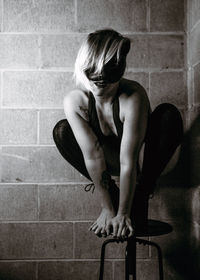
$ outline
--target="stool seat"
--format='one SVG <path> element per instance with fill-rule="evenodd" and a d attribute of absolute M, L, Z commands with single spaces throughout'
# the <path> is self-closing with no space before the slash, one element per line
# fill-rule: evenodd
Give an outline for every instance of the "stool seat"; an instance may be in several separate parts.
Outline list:
<path fill-rule="evenodd" d="M 170 233 L 173 229 L 171 225 L 165 222 L 160 221 L 156 220 L 151 220 L 150 218 L 147 222 L 147 225 L 143 228 L 136 228 L 135 236 L 138 237 L 143 237 L 158 236 Z"/>

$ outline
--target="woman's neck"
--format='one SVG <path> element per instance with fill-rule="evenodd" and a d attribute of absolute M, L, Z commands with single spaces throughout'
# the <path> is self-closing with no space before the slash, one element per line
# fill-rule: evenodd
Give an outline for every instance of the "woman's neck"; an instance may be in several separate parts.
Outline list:
<path fill-rule="evenodd" d="M 102 88 L 93 87 L 92 90 L 92 92 L 94 96 L 96 101 L 101 104 L 110 103 L 112 103 L 117 93 L 119 85 L 119 80 L 118 82 L 111 84 L 110 84 L 104 88 L 100 89 Z"/>

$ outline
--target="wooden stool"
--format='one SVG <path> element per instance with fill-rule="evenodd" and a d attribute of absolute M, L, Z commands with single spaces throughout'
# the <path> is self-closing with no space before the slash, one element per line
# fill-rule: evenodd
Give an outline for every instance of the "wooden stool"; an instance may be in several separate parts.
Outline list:
<path fill-rule="evenodd" d="M 146 228 L 144 229 L 140 229 L 136 230 L 134 237 L 123 239 L 127 242 L 125 258 L 125 280 L 129 280 L 129 276 L 132 275 L 133 279 L 136 280 L 136 243 L 152 246 L 156 248 L 157 250 L 158 256 L 158 260 L 159 272 L 160 280 L 163 280 L 163 269 L 162 252 L 160 247 L 154 242 L 153 242 L 136 237 L 145 237 L 158 236 L 170 233 L 173 229 L 172 230 L 172 226 L 167 223 L 155 220 L 148 220 L 148 223 Z M 123 241 L 116 238 L 112 238 L 104 241 L 101 248 L 101 256 L 100 271 L 99 280 L 103 280 L 104 264 L 105 250 L 107 243 L 118 242 L 116 243 L 123 242 Z"/>

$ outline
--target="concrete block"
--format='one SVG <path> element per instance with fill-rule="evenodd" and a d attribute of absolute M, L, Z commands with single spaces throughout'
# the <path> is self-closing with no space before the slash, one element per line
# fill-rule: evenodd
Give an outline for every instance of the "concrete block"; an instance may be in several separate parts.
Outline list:
<path fill-rule="evenodd" d="M 195 104 L 199 104 L 200 106 L 200 78 L 199 80 L 200 74 L 200 63 L 198 63 L 194 68 L 194 100 Z M 199 58 L 200 60 L 200 57 Z"/>
<path fill-rule="evenodd" d="M 56 258 L 72 258 L 73 247 L 72 236 L 72 223 L 39 223 L 41 224 L 33 223 L 14 223 L 10 224 L 6 223 L 1 225 L 0 238 L 1 249 L 0 256 L 1 259 L 35 259 L 39 258 L 42 259 L 49 258 L 47 259 Z"/>
<path fill-rule="evenodd" d="M 192 199 L 190 199 L 190 193 L 187 188 L 170 186 L 166 187 L 162 186 L 162 187 L 158 188 L 154 195 L 153 199 L 149 199 L 149 215 L 151 219 L 160 220 L 164 221 L 172 220 L 174 221 L 184 219 L 184 221 L 191 221 L 191 213 L 190 209 L 192 201 Z"/>
<path fill-rule="evenodd" d="M 127 56 L 127 67 L 130 68 L 148 68 L 149 64 L 149 54 L 148 56 L 149 49 L 148 51 L 149 45 L 149 37 L 146 35 L 130 35 L 126 36 L 131 40 L 131 47 L 129 52 Z"/>
<path fill-rule="evenodd" d="M 191 195 L 190 200 L 190 207 L 191 221 L 192 221 L 197 224 L 200 225 L 200 186 L 195 186 L 197 187 L 193 187 L 190 192 Z M 200 236 L 200 232 L 199 230 L 199 234 Z"/>
<path fill-rule="evenodd" d="M 91 259 L 95 258 L 99 258 L 101 249 L 101 247 L 105 239 L 106 238 L 100 238 L 96 236 L 93 232 L 88 231 L 89 226 L 93 223 L 78 222 L 76 223 L 75 224 L 75 258 L 91 258 Z M 122 243 L 110 243 L 106 248 L 106 253 L 105 257 L 108 258 L 115 259 L 124 258 L 125 254 L 126 241 Z M 137 246 L 137 252 L 138 258 L 144 258 L 148 257 L 148 247 L 144 248 L 143 246 Z"/>
<path fill-rule="evenodd" d="M 14 69 L 19 68 L 23 69 L 30 68 L 38 68 L 39 66 L 39 57 L 38 36 L 36 35 L 28 35 L 24 34 L 22 35 L 1 35 L 0 38 L 0 68 L 7 68 Z"/>
<path fill-rule="evenodd" d="M 1 1 L 0 4 L 0 12 L 1 10 L 0 17 L 0 32 L 4 31 L 3 30 L 2 21 L 2 16 L 3 12 L 2 14 L 3 6 L 3 1 Z"/>
<path fill-rule="evenodd" d="M 150 76 L 150 100 L 152 107 L 154 107 L 161 103 L 165 103 L 166 102 L 171 103 L 179 107 L 186 107 L 187 105 L 187 98 L 184 83 L 184 73 L 182 72 L 163 72 L 161 73 L 152 73 Z"/>
<path fill-rule="evenodd" d="M 40 111 L 39 124 L 39 143 L 42 144 L 54 144 L 52 133 L 53 129 L 57 122 L 61 120 L 61 119 L 65 119 L 64 109 L 56 110 L 52 110 L 52 109 L 50 110 L 42 110 Z"/>
<path fill-rule="evenodd" d="M 20 279 L 27 280 L 35 280 L 36 270 L 36 263 L 32 262 L 0 262 L 0 279 L 3 280 L 16 280 Z"/>
<path fill-rule="evenodd" d="M 127 0 L 121 1 L 122 0 L 112 1 L 113 0 L 108 1 L 104 0 L 100 1 L 96 0 L 93 1 L 89 0 L 84 1 L 78 1 L 77 10 L 77 24 L 79 31 L 93 31 L 97 29 L 112 27 L 118 31 L 146 31 L 146 15 L 147 9 L 145 0 L 140 1 L 136 0 L 131 1 Z"/>
<path fill-rule="evenodd" d="M 191 144 L 190 149 L 190 182 L 192 186 L 195 185 L 200 185 L 200 171 L 199 173 L 200 167 L 200 156 L 199 158 L 200 150 L 200 142 L 198 143 Z"/>
<path fill-rule="evenodd" d="M 37 220 L 37 186 L 31 185 L 0 185 L 0 220 L 21 220 L 19 221 L 28 220 Z"/>
<path fill-rule="evenodd" d="M 177 68 L 182 68 L 184 65 L 184 39 L 182 35 L 147 35 L 134 35 L 128 36 L 131 40 L 131 48 L 129 53 L 127 57 L 127 66 L 130 68 L 156 68 L 160 69 Z"/>
<path fill-rule="evenodd" d="M 195 273 L 194 268 L 191 263 L 189 265 L 191 266 L 185 266 L 184 259 L 183 261 L 184 265 L 181 266 L 182 258 L 180 258 L 176 260 L 172 260 L 164 259 L 163 265 L 164 269 L 164 279 L 168 280 L 172 280 L 174 279 L 178 280 L 189 279 L 198 279 L 199 275 L 199 270 L 197 274 Z M 178 265 L 177 264 L 178 262 Z M 178 267 L 178 270 L 177 268 Z"/>
<path fill-rule="evenodd" d="M 56 0 L 58 1 L 48 0 L 33 1 L 29 0 L 22 1 L 10 0 L 4 0 L 4 31 L 9 32 L 32 32 L 61 31 L 72 31 L 75 23 L 75 16 L 74 1 L 72 0 Z"/>
<path fill-rule="evenodd" d="M 190 21 L 190 30 L 200 19 L 200 2 L 198 0 L 194 0 L 192 1 L 188 1 L 188 9 Z"/>
<path fill-rule="evenodd" d="M 166 277 L 165 279 L 178 279 L 182 280 L 183 278 L 188 279 L 198 279 L 197 274 L 199 277 L 199 237 L 197 240 L 193 232 L 193 224 L 186 223 L 181 221 L 174 223 L 172 223 L 173 228 L 173 232 L 167 235 L 153 238 L 151 239 L 155 242 L 161 247 L 165 261 L 164 264 L 164 270 Z M 152 252 L 152 257 L 157 258 L 156 250 L 153 247 Z"/>
<path fill-rule="evenodd" d="M 141 86 L 143 86 L 147 92 L 148 94 L 149 92 L 149 74 L 144 72 L 138 72 L 140 73 L 135 72 L 127 71 L 124 76 L 124 78 L 126 78 L 137 82 L 141 84 Z"/>
<path fill-rule="evenodd" d="M 199 49 L 200 41 L 200 20 L 199 22 L 192 31 L 190 35 L 190 55 L 191 53 L 190 59 L 192 63 L 192 65 L 193 65 L 199 62 L 200 60 L 200 47 Z"/>
<path fill-rule="evenodd" d="M 84 192 L 84 185 L 77 184 L 75 185 L 62 185 L 50 186 L 40 185 L 39 191 L 40 205 L 40 220 L 69 220 L 73 221 L 78 220 L 92 220 L 97 218 L 99 214 L 101 209 L 100 204 L 98 200 L 97 192 L 91 193 L 93 192 Z"/>
<path fill-rule="evenodd" d="M 61 72 L 45 72 L 41 71 L 37 72 L 32 71 L 30 72 L 25 72 L 20 71 L 20 72 L 4 72 L 3 101 L 3 105 L 12 107 L 29 108 L 42 108 L 46 107 L 57 108 L 63 108 L 63 99 L 67 92 L 69 92 L 74 86 L 72 82 L 72 77 L 71 73 Z"/>
<path fill-rule="evenodd" d="M 61 67 L 69 67 L 73 68 L 77 54 L 82 42 L 85 37 L 84 35 L 43 35 L 42 38 L 41 48 L 41 52 L 42 68 Z"/>
<path fill-rule="evenodd" d="M 99 262 L 95 261 L 70 261 L 66 262 L 64 261 L 60 262 L 56 261 L 58 262 L 40 262 L 39 265 L 38 280 L 56 280 L 54 279 L 64 280 L 68 279 L 73 280 L 83 280 L 87 279 L 94 280 L 98 279 L 99 275 L 99 266 L 100 266 Z M 112 280 L 112 262 L 107 262 L 106 260 L 105 264 L 104 277 L 108 280 Z"/>
<path fill-rule="evenodd" d="M 151 0 L 150 3 L 150 30 L 153 31 L 184 31 L 184 1 L 180 0 Z"/>
<path fill-rule="evenodd" d="M 180 35 L 153 35 L 149 37 L 149 63 L 148 67 L 159 68 L 163 69 L 174 68 L 183 68 L 184 66 L 184 36 Z"/>
<path fill-rule="evenodd" d="M 74 181 L 74 171 L 72 167 L 64 160 L 55 147 L 33 147 L 3 147 L 2 152 L 2 181 L 5 182 L 49 182 L 63 182 Z"/>
<path fill-rule="evenodd" d="M 197 106 L 196 108 L 194 105 L 189 112 L 189 132 L 190 142 L 191 144 L 200 143 L 200 107 Z"/>
<path fill-rule="evenodd" d="M 160 236 L 152 237 L 150 239 L 155 242 L 161 247 L 163 254 L 164 258 L 172 258 L 174 253 L 178 258 L 178 255 L 186 251 L 188 248 L 190 241 L 189 239 L 191 238 L 190 231 L 192 227 L 192 223 L 183 222 L 184 217 L 182 217 L 182 220 L 173 222 L 171 221 L 169 222 L 172 227 L 173 227 L 173 231 L 169 234 Z M 151 257 L 153 258 L 157 258 L 157 252 L 155 248 L 151 248 Z M 186 256 L 185 254 L 184 257 Z"/>
<path fill-rule="evenodd" d="M 137 279 L 141 279 L 158 280 L 159 278 L 158 266 L 156 261 L 154 260 L 137 260 L 136 265 L 136 275 Z M 124 279 L 125 275 L 125 265 L 124 261 L 118 261 L 114 262 L 114 279 L 117 280 Z"/>
<path fill-rule="evenodd" d="M 32 110 L 9 110 L 5 109 L 7 110 L 1 110 L 0 115 L 1 130 L 0 133 L 0 144 L 36 144 L 37 138 L 37 112 Z"/>

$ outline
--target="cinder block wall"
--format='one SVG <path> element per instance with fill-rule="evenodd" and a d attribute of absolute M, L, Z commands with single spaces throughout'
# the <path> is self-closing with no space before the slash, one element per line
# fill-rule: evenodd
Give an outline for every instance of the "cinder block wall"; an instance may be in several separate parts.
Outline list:
<path fill-rule="evenodd" d="M 0 214 L 0 279 L 40 280 L 65 279 L 73 280 L 98 279 L 100 248 L 102 241 L 87 231 L 89 225 L 97 216 L 100 210 L 96 194 L 84 193 L 84 185 L 88 182 L 67 163 L 62 158 L 56 149 L 52 139 L 52 129 L 56 122 L 64 117 L 62 102 L 64 95 L 75 86 L 71 79 L 75 56 L 82 40 L 88 32 L 105 27 L 111 27 L 130 37 L 132 41 L 132 47 L 128 57 L 128 67 L 126 76 L 139 82 L 146 88 L 153 108 L 161 102 L 171 102 L 181 110 L 186 130 L 191 126 L 192 121 L 197 115 L 199 100 L 198 93 L 199 52 L 194 34 L 199 35 L 199 13 L 186 31 L 185 14 L 188 10 L 190 14 L 196 11 L 195 6 L 189 9 L 185 0 L 57 0 L 0 0 L 0 21 L 1 25 L 0 42 L 0 71 L 1 75 L 0 90 L 0 121 L 1 125 L 0 136 L 1 153 Z M 166 280 L 193 279 L 188 277 L 190 268 L 189 259 L 194 260 L 193 254 L 199 239 L 198 234 L 199 216 L 194 214 L 198 208 L 198 195 L 196 184 L 189 187 L 186 143 L 182 151 L 180 162 L 171 174 L 160 180 L 157 191 L 150 203 L 150 217 L 170 222 L 174 227 L 174 232 L 164 237 L 155 239 L 163 247 L 165 258 L 165 272 Z M 105 276 L 107 280 L 123 279 L 124 263 L 124 244 L 109 246 L 106 257 Z M 138 246 L 138 277 L 151 280 L 157 279 L 156 255 L 146 247 Z M 192 59 L 187 59 L 186 36 L 193 36 L 193 46 L 196 52 Z M 194 90 L 189 86 L 192 82 L 187 73 L 194 73 L 193 78 L 196 82 Z M 193 156 L 199 164 L 195 149 L 200 146 L 198 141 L 194 143 Z M 199 1 L 190 1 L 195 4 Z M 195 198 L 196 204 L 192 204 Z M 199 176 L 197 171 L 195 176 Z"/>

